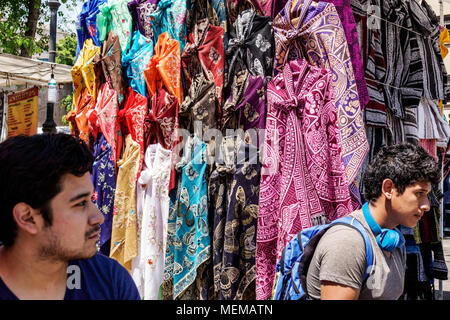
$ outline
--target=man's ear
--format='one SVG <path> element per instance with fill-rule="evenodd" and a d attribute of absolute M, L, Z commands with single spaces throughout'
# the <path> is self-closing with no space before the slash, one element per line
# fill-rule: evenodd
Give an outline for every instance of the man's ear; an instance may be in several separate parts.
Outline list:
<path fill-rule="evenodd" d="M 392 180 L 388 178 L 386 179 L 384 179 L 382 183 L 382 193 L 385 197 L 386 199 L 391 200 L 395 187 L 395 186 Z"/>
<path fill-rule="evenodd" d="M 19 228 L 32 235 L 37 234 L 42 227 L 42 217 L 38 210 L 34 209 L 29 205 L 23 202 L 20 202 L 15 205 L 13 209 L 13 216 L 16 223 Z"/>

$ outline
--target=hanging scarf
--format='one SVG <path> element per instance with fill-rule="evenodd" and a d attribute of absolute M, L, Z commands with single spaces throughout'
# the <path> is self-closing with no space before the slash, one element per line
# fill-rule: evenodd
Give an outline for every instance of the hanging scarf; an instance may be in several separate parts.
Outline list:
<path fill-rule="evenodd" d="M 181 79 L 181 67 L 180 46 L 179 42 L 170 38 L 168 33 L 164 32 L 159 38 L 154 50 L 154 54 L 151 58 L 150 62 L 146 69 L 144 69 L 144 74 L 150 99 L 155 94 L 157 89 L 164 86 L 168 93 L 177 97 L 179 104 L 181 105 L 183 98 L 183 93 Z"/>
<path fill-rule="evenodd" d="M 88 92 L 87 88 L 84 88 L 75 106 L 75 109 L 70 111 L 66 116 L 66 120 L 71 123 L 71 130 L 73 135 L 77 136 L 81 139 L 88 145 L 90 145 L 90 141 L 89 136 L 90 130 L 87 117 L 87 112 L 95 106 L 95 103 L 91 96 Z"/>
<path fill-rule="evenodd" d="M 99 7 L 100 11 L 97 17 L 97 22 L 99 33 L 99 38 L 102 43 L 105 39 L 111 29 L 119 38 L 120 46 L 122 53 L 126 52 L 130 45 L 132 29 L 132 18 L 127 6 L 128 0 L 109 0 L 108 2 L 103 4 Z"/>
<path fill-rule="evenodd" d="M 133 27 L 134 25 L 133 31 L 138 30 L 141 34 L 150 39 L 153 39 L 153 33 L 151 21 L 150 14 L 156 10 L 157 6 L 158 0 L 133 0 L 127 3 L 128 8 L 132 17 L 133 23 Z"/>
<path fill-rule="evenodd" d="M 138 252 L 137 226 L 136 207 L 136 186 L 139 163 L 140 163 L 140 146 L 132 138 L 129 133 L 125 138 L 125 148 L 122 158 L 117 162 L 118 170 L 114 203 L 114 212 L 111 237 L 111 246 L 110 257 L 116 260 L 130 272 L 132 265 L 132 259 L 136 257 Z"/>
<path fill-rule="evenodd" d="M 181 59 L 186 87 L 189 91 L 193 77 L 200 73 L 204 73 L 206 78 L 215 83 L 215 91 L 220 105 L 222 98 L 222 91 L 224 79 L 225 54 L 223 42 L 224 31 L 222 27 L 218 27 L 211 25 L 207 19 L 199 21 L 194 27 L 194 31 L 189 36 L 189 41 L 186 45 L 181 55 Z"/>
<path fill-rule="evenodd" d="M 123 136 L 120 129 L 120 125 L 118 115 L 119 105 L 118 107 L 117 93 L 112 89 L 110 84 L 107 82 L 100 87 L 98 99 L 94 109 L 89 110 L 87 116 L 91 125 L 94 129 L 92 131 L 99 129 L 103 134 L 109 145 L 111 145 L 112 151 L 112 158 L 115 165 L 121 154 Z"/>
<path fill-rule="evenodd" d="M 173 276 L 173 298 L 175 299 L 193 283 L 197 277 L 201 278 L 202 275 L 197 273 L 199 269 L 211 256 L 211 238 L 209 230 L 209 225 L 207 205 L 207 186 L 205 178 L 207 166 L 205 159 L 206 145 L 196 137 L 189 137 L 184 150 L 184 155 L 181 161 L 177 165 L 177 169 L 182 173 L 178 208 L 176 215 L 176 229 L 175 236 L 173 240 L 174 249 Z"/>
<path fill-rule="evenodd" d="M 231 26 L 229 45 L 227 50 L 228 72 L 227 85 L 231 87 L 231 77 L 242 69 L 246 69 L 254 76 L 260 76 L 264 78 L 272 75 L 272 70 L 274 51 L 272 22 L 270 18 L 257 15 L 253 9 L 249 9 L 240 13 L 232 27 Z"/>
<path fill-rule="evenodd" d="M 195 126 L 196 123 L 201 124 L 201 132 L 196 132 L 198 136 L 202 136 L 206 133 L 208 129 L 213 129 L 217 127 L 216 109 L 218 108 L 218 103 L 216 95 L 216 88 L 213 81 L 206 79 L 204 73 L 199 73 L 194 78 L 188 94 L 185 98 L 180 108 L 179 118 L 181 127 L 187 129 L 191 132 L 198 129 Z"/>
<path fill-rule="evenodd" d="M 112 31 L 110 31 L 104 41 L 101 62 L 103 73 L 106 79 L 111 85 L 112 88 L 117 92 L 119 105 L 123 104 L 125 97 L 125 91 L 122 74 L 121 53 L 120 47 L 119 40 L 118 36 Z"/>
<path fill-rule="evenodd" d="M 174 150 L 177 144 L 177 138 L 176 134 L 179 126 L 178 121 L 178 114 L 179 106 L 177 98 L 169 93 L 163 88 L 159 88 L 150 100 L 150 106 L 147 114 L 145 118 L 144 129 L 145 141 L 145 145 L 160 143 L 165 149 Z M 172 190 L 176 185 L 176 172 L 173 165 L 170 178 L 169 190 Z M 174 165 L 178 159 L 174 151 L 171 159 Z"/>
<path fill-rule="evenodd" d="M 266 91 L 263 79 L 259 76 L 255 77 L 246 70 L 244 70 L 235 75 L 233 82 L 232 91 L 223 108 L 224 113 L 223 122 L 223 129 L 230 128 L 242 128 L 244 131 L 252 128 L 257 128 L 261 129 L 265 128 L 265 121 Z M 233 123 L 237 120 L 237 124 Z"/>
<path fill-rule="evenodd" d="M 274 28 L 276 47 L 274 67 L 274 74 L 281 72 L 283 66 L 291 56 L 304 57 L 309 63 L 329 70 L 333 73 L 332 77 L 335 95 L 334 101 L 339 118 L 337 122 L 340 130 L 342 149 L 342 154 L 346 170 L 347 180 L 350 186 L 355 209 L 360 206 L 360 195 L 356 180 L 358 174 L 368 152 L 369 148 L 365 132 L 361 109 L 353 71 L 351 65 L 351 59 L 341 22 L 333 4 L 322 2 L 315 3 L 310 0 L 289 0 L 285 7 L 274 20 Z"/>
<path fill-rule="evenodd" d="M 268 105 L 263 163 L 264 167 L 261 177 L 257 239 L 256 267 L 258 280 L 256 289 L 257 299 L 267 299 L 271 293 L 276 264 L 285 245 L 302 229 L 321 224 L 328 223 L 352 212 L 352 204 L 342 158 L 339 132 L 337 126 L 337 115 L 333 98 L 332 74 L 326 70 L 311 66 L 304 60 L 292 60 L 286 64 L 283 70 L 268 85 L 267 93 Z"/>
<path fill-rule="evenodd" d="M 364 110 L 364 121 L 365 125 L 380 128 L 388 128 L 387 115 L 385 98 L 383 82 L 385 81 L 386 69 L 386 62 L 383 51 L 382 44 L 382 36 L 380 28 L 376 24 L 380 24 L 380 20 L 368 15 L 367 11 L 369 4 L 369 0 L 358 1 L 351 0 L 351 4 L 356 24 L 360 28 L 362 53 L 364 63 L 363 68 L 364 72 L 364 76 L 366 80 L 369 97 L 369 101 Z M 380 8 L 380 4 L 379 0 L 373 0 L 370 3 L 372 9 L 376 8 Z M 354 72 L 359 72 L 355 67 Z"/>
<path fill-rule="evenodd" d="M 228 42 L 226 4 L 226 0 L 209 0 L 205 1 L 195 0 L 188 0 L 186 6 L 187 4 L 186 19 L 186 29 L 188 33 L 193 32 L 194 27 L 200 20 L 207 19 L 211 25 L 215 26 L 219 26 L 223 28 L 224 32 L 224 46 L 226 49 Z"/>
<path fill-rule="evenodd" d="M 167 31 L 171 38 L 179 42 L 180 51 L 183 51 L 186 40 L 185 24 L 186 8 L 186 0 L 160 0 L 156 10 L 150 14 L 151 23 L 153 30 L 153 38 L 155 42 L 158 42 L 161 35 Z"/>
<path fill-rule="evenodd" d="M 159 144 L 151 144 L 146 150 L 144 163 L 141 174 L 137 183 L 137 208 L 139 243 L 138 256 L 132 261 L 132 276 L 143 300 L 157 300 L 160 286 L 162 284 L 164 269 L 164 263 L 168 225 L 169 202 L 168 189 L 171 163 L 170 158 L 171 151 L 165 149 Z"/>
<path fill-rule="evenodd" d="M 122 134 L 125 135 L 129 133 L 134 141 L 140 146 L 140 161 L 138 169 L 138 179 L 142 167 L 142 163 L 144 158 L 144 124 L 145 118 L 147 111 L 147 98 L 135 92 L 132 88 L 128 88 L 128 94 L 126 102 L 124 108 L 118 112 L 118 116 L 122 125 Z"/>
<path fill-rule="evenodd" d="M 364 70 L 362 60 L 361 51 L 356 28 L 356 24 L 352 9 L 350 5 L 350 0 L 321 0 L 325 2 L 332 3 L 335 7 L 340 19 L 342 26 L 344 29 L 352 64 L 352 67 L 354 74 L 359 96 L 361 108 L 365 107 L 369 101 L 369 97 L 367 89 L 366 81 L 364 77 Z M 285 6 L 288 0 L 273 0 L 273 8 L 272 17 L 275 17 Z"/>
<path fill-rule="evenodd" d="M 173 150 L 174 144 L 174 139 L 173 135 L 178 125 L 178 102 L 176 97 L 167 93 L 163 88 L 159 88 L 154 96 L 150 99 L 150 106 L 145 118 L 145 123 L 144 128 L 145 134 L 145 145 L 160 143 L 165 149 Z"/>
<path fill-rule="evenodd" d="M 234 136 L 226 136 L 221 140 L 219 153 L 214 156 L 222 160 L 213 162 L 214 168 L 211 173 L 208 183 L 208 193 L 209 213 L 211 217 L 214 217 L 213 224 L 213 232 L 212 236 L 213 256 L 214 290 L 217 298 L 220 298 L 222 288 L 221 279 L 223 268 L 224 237 L 225 235 L 225 225 L 227 213 L 227 202 L 229 191 L 231 187 L 233 176 L 236 170 L 236 161 L 234 140 Z M 213 152 L 216 148 L 212 148 Z"/>
<path fill-rule="evenodd" d="M 101 226 L 100 241 L 101 252 L 108 256 L 110 251 L 109 241 L 111 237 L 114 205 L 114 197 L 116 186 L 116 176 L 114 163 L 112 160 L 112 149 L 102 134 L 100 132 L 94 144 L 94 161 L 92 171 L 91 178 L 95 191 L 93 195 L 93 203 L 95 203 L 104 216 L 104 221 Z"/>
<path fill-rule="evenodd" d="M 98 85 L 98 81 L 94 67 L 94 58 L 100 54 L 100 48 L 94 45 L 92 39 L 87 39 L 84 44 L 83 48 L 80 52 L 76 61 L 72 68 L 71 72 L 73 83 L 74 90 L 73 97 L 73 103 L 75 106 L 78 102 L 83 88 L 87 88 L 88 92 L 92 97 L 94 101 L 97 99 Z"/>
<path fill-rule="evenodd" d="M 246 297 L 252 296 L 249 286 L 253 283 L 256 278 L 255 256 L 256 252 L 256 233 L 258 210 L 260 175 L 261 164 L 257 162 L 258 153 L 255 145 L 245 143 L 241 138 L 236 140 L 233 136 L 224 138 L 221 146 L 225 162 L 222 164 L 218 163 L 215 170 L 211 176 L 212 188 L 215 209 L 214 232 L 213 246 L 214 250 L 214 268 L 215 290 L 219 292 L 220 300 L 241 300 Z M 249 157 L 245 156 L 250 153 Z"/>
<path fill-rule="evenodd" d="M 128 53 L 122 56 L 122 65 L 126 70 L 126 74 L 128 81 L 129 85 L 133 90 L 137 92 L 143 96 L 148 96 L 146 86 L 144 74 L 144 70 L 148 65 L 153 54 L 153 42 L 151 39 L 144 36 L 138 31 L 135 31 L 133 35 L 133 40 L 132 45 Z"/>
<path fill-rule="evenodd" d="M 83 49 L 84 44 L 87 39 L 92 39 L 94 44 L 99 47 L 101 46 L 101 41 L 100 43 L 98 32 L 96 20 L 99 12 L 99 6 L 108 0 L 89 0 L 84 2 L 80 13 L 78 16 L 77 27 L 76 25 L 77 38 L 76 59 L 78 59 L 79 52 Z"/>

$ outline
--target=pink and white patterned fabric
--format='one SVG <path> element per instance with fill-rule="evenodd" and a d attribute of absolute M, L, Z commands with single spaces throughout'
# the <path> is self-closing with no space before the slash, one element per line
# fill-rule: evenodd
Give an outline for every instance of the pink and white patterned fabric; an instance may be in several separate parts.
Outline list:
<path fill-rule="evenodd" d="M 118 115 L 119 106 L 118 101 L 117 92 L 113 90 L 109 82 L 105 82 L 100 88 L 96 104 L 94 109 L 88 111 L 87 115 L 91 132 L 96 136 L 96 133 L 99 129 L 103 134 L 109 145 L 111 145 L 112 151 L 112 159 L 115 165 L 116 166 L 121 154 L 123 139 L 123 134 L 121 134 L 120 125 Z"/>
<path fill-rule="evenodd" d="M 275 43 L 274 75 L 278 74 L 289 59 L 301 58 L 306 59 L 310 64 L 330 70 L 333 74 L 332 79 L 335 96 L 335 106 L 338 116 L 337 123 L 339 127 L 344 164 L 355 210 L 361 207 L 360 194 L 357 185 L 357 178 L 369 150 L 369 146 L 366 135 L 361 107 L 350 53 L 344 30 L 338 12 L 333 4 L 321 1 L 303 0 L 288 0 L 285 6 L 274 19 L 273 23 Z"/>
<path fill-rule="evenodd" d="M 267 85 L 267 116 L 260 190 L 257 241 L 256 266 L 257 270 L 256 299 L 268 299 L 273 285 L 276 264 L 285 245 L 301 230 L 316 225 L 326 223 L 346 215 L 353 211 L 350 193 L 343 160 L 341 154 L 341 146 L 334 97 L 334 88 L 332 84 L 332 72 L 309 65 L 304 59 L 288 61 L 282 71 Z"/>

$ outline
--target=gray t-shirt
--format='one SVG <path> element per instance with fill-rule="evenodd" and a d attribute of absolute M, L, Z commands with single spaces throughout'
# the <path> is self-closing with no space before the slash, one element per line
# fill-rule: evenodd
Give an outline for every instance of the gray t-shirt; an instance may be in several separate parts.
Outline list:
<path fill-rule="evenodd" d="M 378 245 L 375 238 L 366 221 L 361 210 L 358 210 L 349 215 L 359 220 L 368 232 L 374 255 L 374 261 L 371 273 L 362 288 L 364 273 L 367 266 L 364 240 L 358 231 L 350 227 L 342 225 L 336 225 L 327 230 L 318 243 L 308 270 L 306 287 L 309 295 L 312 299 L 320 299 L 320 289 L 321 281 L 328 281 L 359 289 L 360 293 L 359 299 L 364 300 L 372 299 L 389 300 L 397 300 L 403 292 L 406 263 L 406 253 L 404 248 L 394 250 L 388 258 Z"/>

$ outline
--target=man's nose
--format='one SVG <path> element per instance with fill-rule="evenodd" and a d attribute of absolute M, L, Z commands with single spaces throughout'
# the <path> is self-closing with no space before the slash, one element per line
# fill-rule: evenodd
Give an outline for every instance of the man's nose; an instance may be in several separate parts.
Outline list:
<path fill-rule="evenodd" d="M 430 209 L 430 205 L 428 197 L 429 196 L 425 197 L 420 206 L 420 209 L 424 212 L 429 211 Z"/>
<path fill-rule="evenodd" d="M 104 217 L 102 213 L 98 208 L 96 204 L 92 203 L 92 212 L 90 217 L 90 221 L 89 221 L 91 225 L 102 224 L 104 221 Z"/>

